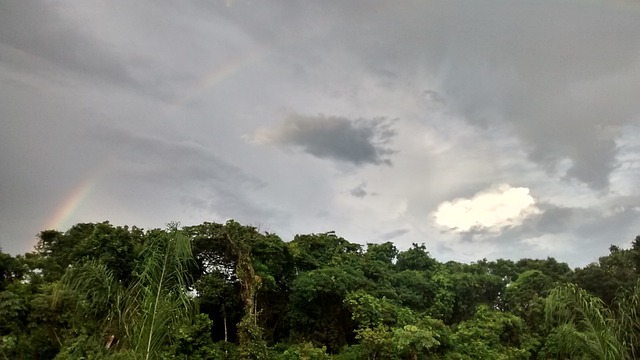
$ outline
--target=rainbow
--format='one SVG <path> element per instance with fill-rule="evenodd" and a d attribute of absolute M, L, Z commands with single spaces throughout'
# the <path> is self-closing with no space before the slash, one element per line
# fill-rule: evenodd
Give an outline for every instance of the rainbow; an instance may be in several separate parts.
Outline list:
<path fill-rule="evenodd" d="M 299 40 L 294 38 L 280 40 L 278 43 L 267 45 L 258 46 L 248 51 L 242 53 L 238 56 L 220 65 L 216 66 L 197 81 L 193 83 L 180 95 L 169 101 L 166 107 L 165 113 L 170 114 L 194 99 L 207 90 L 217 86 L 225 80 L 233 76 L 238 73 L 243 69 L 262 60 L 277 49 Z M 620 9 L 631 10 L 640 10 L 640 6 L 632 0 L 612 0 Z M 565 0 L 569 3 L 594 6 L 598 5 L 608 5 L 606 1 L 592 0 L 588 3 L 583 0 Z M 227 0 L 227 6 L 232 6 L 235 0 Z M 377 11 L 385 11 L 384 6 L 380 5 Z"/>
<path fill-rule="evenodd" d="M 238 57 L 219 66 L 217 66 L 200 80 L 194 83 L 181 95 L 169 102 L 166 113 L 170 113 L 181 107 L 201 94 L 205 91 L 218 85 L 227 79 L 238 73 L 243 69 L 264 59 L 268 54 L 272 53 L 275 46 L 266 47 L 262 46 L 243 53 Z"/>
<path fill-rule="evenodd" d="M 112 166 L 113 159 L 110 157 L 103 161 L 95 168 L 75 187 L 70 192 L 58 205 L 45 223 L 44 229 L 48 229 L 61 230 L 72 225 L 70 222 L 77 213 L 78 210 L 86 199 L 90 196 L 93 191 Z"/>

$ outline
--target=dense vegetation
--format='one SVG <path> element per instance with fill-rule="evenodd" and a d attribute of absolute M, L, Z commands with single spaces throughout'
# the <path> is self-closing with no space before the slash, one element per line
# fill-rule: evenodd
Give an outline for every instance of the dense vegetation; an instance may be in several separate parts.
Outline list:
<path fill-rule="evenodd" d="M 103 223 L 77 224 L 65 232 L 49 230 L 41 232 L 35 251 L 14 257 L 0 252 L 0 358 L 5 359 L 318 359 L 633 359 L 640 355 L 640 287 L 640 236 L 625 250 L 611 245 L 610 254 L 583 268 L 573 270 L 554 259 L 484 260 L 469 264 L 437 262 L 421 244 L 400 252 L 392 243 L 358 245 L 331 233 L 299 235 L 287 243 L 275 235 L 230 221 L 225 224 L 209 223 L 181 228 L 175 225 L 147 231 Z"/>

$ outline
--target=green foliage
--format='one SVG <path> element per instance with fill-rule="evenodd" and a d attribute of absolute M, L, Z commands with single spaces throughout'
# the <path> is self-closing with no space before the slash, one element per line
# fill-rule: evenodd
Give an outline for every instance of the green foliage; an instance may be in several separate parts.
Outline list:
<path fill-rule="evenodd" d="M 346 240 L 340 237 L 336 236 L 334 232 L 327 232 L 329 233 L 318 234 L 296 235 L 293 240 L 289 243 L 289 247 L 294 259 L 296 269 L 299 271 L 307 271 L 317 269 L 326 266 L 343 255 L 355 254 L 359 254 L 362 248 L 361 245 L 350 243 Z"/>
<path fill-rule="evenodd" d="M 0 335 L 8 334 L 14 331 L 18 331 L 21 327 L 22 321 L 25 317 L 27 310 L 25 299 L 12 291 L 7 290 L 0 292 L 0 319 L 2 319 L 2 323 L 0 323 Z"/>
<path fill-rule="evenodd" d="M 134 279 L 128 286 L 124 285 L 105 264 L 97 260 L 91 260 L 70 268 L 62 279 L 61 285 L 54 294 L 53 305 L 59 304 L 61 295 L 67 292 L 76 295 L 78 309 L 101 323 L 102 335 L 113 335 L 118 339 L 118 348 L 132 350 L 138 357 L 146 359 L 157 357 L 170 338 L 171 331 L 178 329 L 185 322 L 190 321 L 193 309 L 192 302 L 186 292 L 189 263 L 192 259 L 191 248 L 188 238 L 173 225 L 166 231 L 154 231 L 147 236 Z"/>
<path fill-rule="evenodd" d="M 146 231 L 104 223 L 76 225 L 66 231 L 44 230 L 34 252 L 14 257 L 0 252 L 0 359 L 285 359 L 392 359 L 634 359 L 640 352 L 640 235 L 627 250 L 614 246 L 598 262 L 572 272 L 567 265 L 554 259 L 482 260 L 469 264 L 453 262 L 441 263 L 431 257 L 424 243 L 400 252 L 393 243 L 367 244 L 366 251 L 332 232 L 296 236 L 291 242 L 231 220 L 223 224 L 207 223 L 178 229 L 174 224 L 167 229 Z"/>
<path fill-rule="evenodd" d="M 25 269 L 18 259 L 11 256 L 11 255 L 3 253 L 0 248 L 0 291 L 3 291 L 7 285 L 14 281 L 23 279 L 25 273 Z"/>
<path fill-rule="evenodd" d="M 436 347 L 441 344 L 436 338 L 434 332 L 429 329 L 421 328 L 414 325 L 407 325 L 401 328 L 397 328 L 393 330 L 393 342 L 399 353 L 404 357 L 411 357 L 415 360 L 419 355 L 423 356 L 430 352 L 431 349 Z"/>
<path fill-rule="evenodd" d="M 636 359 L 640 351 L 640 339 L 639 335 L 640 325 L 640 281 L 632 288 L 619 292 L 614 307 L 607 307 L 603 300 L 573 284 L 562 286 L 553 290 L 547 299 L 545 310 L 545 319 L 547 324 L 553 327 L 549 343 L 545 350 L 549 353 L 593 359 Z"/>
<path fill-rule="evenodd" d="M 392 265 L 398 254 L 398 249 L 390 242 L 386 242 L 381 244 L 367 244 L 367 249 L 364 257 L 368 260 L 380 262 L 388 265 Z"/>
<path fill-rule="evenodd" d="M 389 327 L 383 325 L 379 325 L 372 328 L 368 327 L 359 329 L 357 332 L 357 338 L 362 346 L 360 350 L 363 356 L 372 359 L 390 359 L 397 358 L 396 353 L 396 349 L 394 348 L 393 333 Z"/>
<path fill-rule="evenodd" d="M 105 347 L 101 338 L 85 334 L 81 334 L 70 341 L 62 347 L 60 352 L 56 355 L 55 359 L 79 359 L 110 359 L 111 355 Z"/>
<path fill-rule="evenodd" d="M 431 278 L 434 284 L 435 292 L 431 305 L 427 311 L 428 314 L 433 317 L 444 321 L 450 323 L 453 317 L 456 298 L 456 290 L 453 282 L 454 280 L 449 273 L 442 271 L 438 271 Z"/>
<path fill-rule="evenodd" d="M 359 269 L 348 265 L 336 265 L 301 273 L 294 281 L 291 289 L 289 319 L 292 329 L 292 338 L 296 341 L 307 341 L 313 337 L 328 347 L 329 351 L 336 352 L 351 340 L 355 326 L 348 309 L 344 303 L 344 299 L 350 291 L 363 288 L 366 282 L 363 272 Z"/>
<path fill-rule="evenodd" d="M 640 356 L 640 279 L 632 289 L 624 289 L 619 292 L 615 307 L 616 315 L 616 322 L 617 330 L 622 346 L 629 350 L 631 358 L 635 359 Z M 636 241 L 640 238 L 637 236 Z"/>
<path fill-rule="evenodd" d="M 131 232 L 128 227 L 115 227 L 107 222 L 95 225 L 90 235 L 82 239 L 76 246 L 73 252 L 73 259 L 78 259 L 75 261 L 84 261 L 92 259 L 98 261 L 103 264 L 112 272 L 116 279 L 125 283 L 129 281 L 131 276 L 137 255 L 142 241 L 140 231 L 134 227 Z"/>
<path fill-rule="evenodd" d="M 393 303 L 385 298 L 377 298 L 361 290 L 347 294 L 344 302 L 351 312 L 352 318 L 360 328 L 371 328 L 379 325 L 392 326 L 403 326 L 415 322 L 416 318 L 416 314 L 410 309 Z"/>
<path fill-rule="evenodd" d="M 406 307 L 396 305 L 390 302 L 385 298 L 379 299 L 362 291 L 349 293 L 345 301 L 352 313 L 352 317 L 358 325 L 356 337 L 362 346 L 359 350 L 362 355 L 372 359 L 415 358 L 420 358 L 427 355 L 442 344 L 440 340 L 446 343 L 449 336 L 447 328 L 441 321 L 421 316 L 410 309 Z"/>
<path fill-rule="evenodd" d="M 461 272 L 455 272 L 451 274 L 451 282 L 455 296 L 455 300 L 452 312 L 451 321 L 458 322 L 466 320 L 473 316 L 478 305 L 483 304 L 493 307 L 498 305 L 500 296 L 503 292 L 505 288 L 505 284 L 502 278 L 494 275 L 483 273 Z"/>
<path fill-rule="evenodd" d="M 462 322 L 456 326 L 451 340 L 454 350 L 448 357 L 454 359 L 530 359 L 534 348 L 539 344 L 527 332 L 524 321 L 515 315 L 492 309 L 485 305 L 480 305 L 472 318 Z"/>
<path fill-rule="evenodd" d="M 528 270 L 518 276 L 517 280 L 509 285 L 504 292 L 504 304 L 505 308 L 523 319 L 529 327 L 531 329 L 537 332 L 541 331 L 542 322 L 539 321 L 542 317 L 544 313 L 544 299 L 553 287 L 551 278 L 538 270 Z"/>
<path fill-rule="evenodd" d="M 55 281 L 60 279 L 68 267 L 79 260 L 76 254 L 77 246 L 94 232 L 95 224 L 77 224 L 64 233 L 54 230 L 46 230 L 38 234 L 39 241 L 36 247 L 36 252 L 32 259 L 42 271 L 42 275 L 47 282 Z"/>
<path fill-rule="evenodd" d="M 287 244 L 274 234 L 257 235 L 251 245 L 251 258 L 256 275 L 261 278 L 262 283 L 256 294 L 256 301 L 259 306 L 259 314 L 258 323 L 264 330 L 264 339 L 271 341 L 282 341 L 289 335 L 286 321 L 282 321 L 287 316 L 288 306 L 288 298 L 292 282 L 295 277 L 295 270 L 293 257 Z"/>
<path fill-rule="evenodd" d="M 419 311 L 425 311 L 432 305 L 436 294 L 436 288 L 430 276 L 421 271 L 415 270 L 404 270 L 391 275 L 391 284 L 396 289 L 398 302 L 403 305 Z"/>
<path fill-rule="evenodd" d="M 304 342 L 306 343 L 297 344 L 290 347 L 282 353 L 282 355 L 274 357 L 277 360 L 327 360 L 331 358 L 326 351 L 326 347 L 316 347 L 310 342 Z"/>
<path fill-rule="evenodd" d="M 199 314 L 193 318 L 192 324 L 183 324 L 178 330 L 174 336 L 173 342 L 175 343 L 173 350 L 171 354 L 171 358 L 196 360 L 197 359 L 214 359 L 218 353 L 217 349 L 210 335 L 212 321 L 204 314 Z"/>
<path fill-rule="evenodd" d="M 638 278 L 638 273 L 636 269 L 634 257 L 638 252 L 635 250 L 622 250 L 615 246 L 611 246 L 609 256 L 601 257 L 597 263 L 593 263 L 581 269 L 576 269 L 575 273 L 572 277 L 572 281 L 586 290 L 602 299 L 608 305 L 612 305 L 615 299 L 616 294 L 620 288 L 629 288 L 633 287 Z"/>
<path fill-rule="evenodd" d="M 369 282 L 368 291 L 379 297 L 397 298 L 397 293 L 391 282 L 391 277 L 395 271 L 393 261 L 396 257 L 398 253 L 397 249 L 390 241 L 382 244 L 367 244 L 367 250 L 364 256 L 360 256 L 360 267 L 363 271 L 364 275 Z"/>
<path fill-rule="evenodd" d="M 236 341 L 237 325 L 243 316 L 243 304 L 240 294 L 240 283 L 229 280 L 226 275 L 220 272 L 212 272 L 201 277 L 194 285 L 195 289 L 198 294 L 198 299 L 199 307 L 201 312 L 208 315 L 213 321 L 212 332 L 212 337 L 214 341 Z"/>
<path fill-rule="evenodd" d="M 236 275 L 240 284 L 240 291 L 244 306 L 245 312 L 244 316 L 238 325 L 239 351 L 241 359 L 265 359 L 267 355 L 266 350 L 267 350 L 266 343 L 263 339 L 263 329 L 257 325 L 258 309 L 256 296 L 258 291 L 262 286 L 262 277 L 256 274 L 253 264 L 251 254 L 251 245 L 259 235 L 253 227 L 245 227 L 233 221 L 228 221 L 225 226 L 225 235 L 236 264 Z"/>
<path fill-rule="evenodd" d="M 396 266 L 399 271 L 406 270 L 429 271 L 436 267 L 437 261 L 430 256 L 424 244 L 419 245 L 414 243 L 410 249 L 400 252 L 397 256 L 397 261 Z"/>
<path fill-rule="evenodd" d="M 8 285 L 5 291 L 0 292 L 0 358 L 19 359 L 29 359 L 33 358 L 50 359 L 54 357 L 66 343 L 78 335 L 79 329 L 69 330 L 71 324 L 80 319 L 72 307 L 51 307 L 53 284 L 47 283 L 35 288 L 25 281 L 14 281 Z M 84 319 L 89 324 L 93 323 Z"/>
<path fill-rule="evenodd" d="M 571 270 L 567 264 L 559 262 L 553 258 L 549 257 L 546 259 L 522 259 L 516 262 L 516 266 L 518 269 L 518 273 L 522 273 L 528 270 L 537 270 L 550 277 L 554 282 L 566 278 L 572 274 Z"/>
<path fill-rule="evenodd" d="M 568 356 L 578 356 L 591 359 L 608 360 L 629 358 L 616 332 L 616 323 L 613 312 L 606 307 L 603 301 L 575 285 L 571 284 L 556 288 L 552 291 L 547 299 L 545 309 L 545 317 L 546 323 L 556 328 L 554 335 L 558 346 L 557 351 L 559 355 Z"/>

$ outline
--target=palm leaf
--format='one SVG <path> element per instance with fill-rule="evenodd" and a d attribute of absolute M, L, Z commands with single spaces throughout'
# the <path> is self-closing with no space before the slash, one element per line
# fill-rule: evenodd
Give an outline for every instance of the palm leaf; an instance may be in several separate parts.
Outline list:
<path fill-rule="evenodd" d="M 192 265 L 193 257 L 189 238 L 177 229 L 177 225 L 170 225 L 167 231 L 156 231 L 148 234 L 141 256 L 142 260 L 131 284 L 126 289 L 115 278 L 105 265 L 95 261 L 89 261 L 67 271 L 54 298 L 54 304 L 62 291 L 69 291 L 74 293 L 86 303 L 86 309 L 92 309 L 97 317 L 102 316 L 106 327 L 116 329 L 121 348 L 133 350 L 137 357 L 142 359 L 157 358 L 160 350 L 170 339 L 171 332 L 193 317 L 193 303 L 187 292 L 188 279 L 188 268 Z"/>
<path fill-rule="evenodd" d="M 552 326 L 557 326 L 557 334 L 559 338 L 560 350 L 564 355 L 581 354 L 591 359 L 612 360 L 628 359 L 628 354 L 616 331 L 616 323 L 614 315 L 604 304 L 602 300 L 592 295 L 575 285 L 570 284 L 554 289 L 546 300 L 545 309 L 545 322 Z"/>

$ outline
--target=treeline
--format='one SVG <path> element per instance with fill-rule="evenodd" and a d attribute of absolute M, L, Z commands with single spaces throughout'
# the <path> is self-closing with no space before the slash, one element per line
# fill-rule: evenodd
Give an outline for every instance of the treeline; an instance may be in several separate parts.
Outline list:
<path fill-rule="evenodd" d="M 224 224 L 210 223 L 179 228 L 175 223 L 164 229 L 145 230 L 102 223 L 77 224 L 65 232 L 50 230 L 41 232 L 35 251 L 14 257 L 0 251 L 0 359 L 16 359 L 418 359 L 635 359 L 640 353 L 640 235 L 626 249 L 610 246 L 610 254 L 583 268 L 572 269 L 554 259 L 482 260 L 469 264 L 436 261 L 421 243 L 401 252 L 390 242 L 360 246 L 332 233 L 298 235 L 287 243 L 273 233 L 260 233 L 256 228 L 231 221 Z"/>

